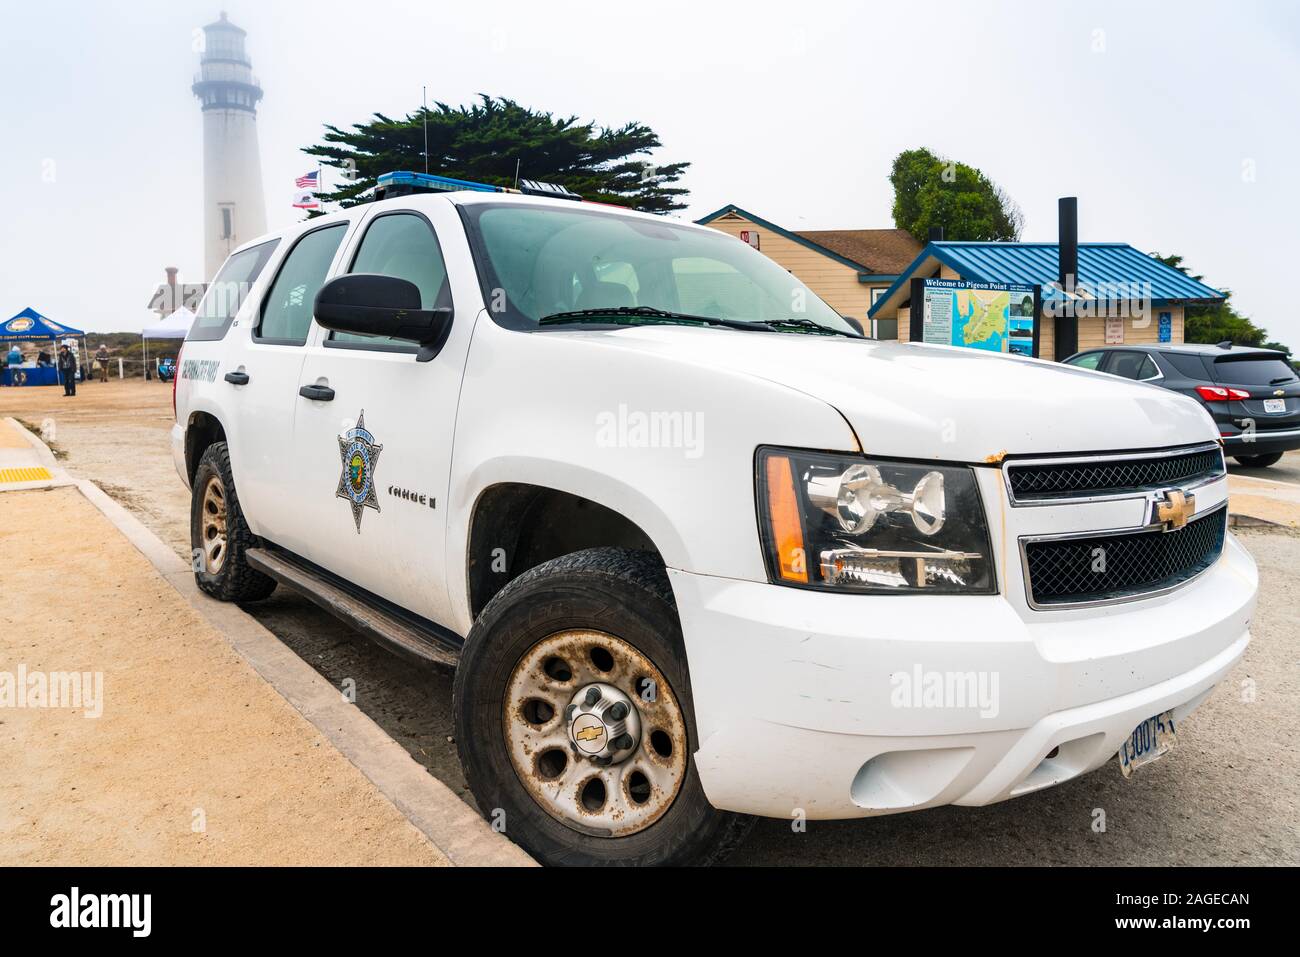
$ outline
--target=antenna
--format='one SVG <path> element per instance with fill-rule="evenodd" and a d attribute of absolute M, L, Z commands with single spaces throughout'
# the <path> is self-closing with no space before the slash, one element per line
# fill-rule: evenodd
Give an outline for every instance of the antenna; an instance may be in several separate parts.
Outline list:
<path fill-rule="evenodd" d="M 422 86 L 422 110 L 424 141 L 424 171 L 427 175 L 429 171 L 428 137 L 427 126 L 427 86 Z"/>

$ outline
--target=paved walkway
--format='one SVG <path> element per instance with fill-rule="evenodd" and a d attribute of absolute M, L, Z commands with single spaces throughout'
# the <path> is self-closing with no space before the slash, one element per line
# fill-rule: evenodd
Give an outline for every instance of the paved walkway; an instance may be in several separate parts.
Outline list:
<path fill-rule="evenodd" d="M 423 769 L 340 693 L 241 610 L 203 597 L 174 553 L 94 485 L 69 478 L 44 445 L 10 422 L 0 421 L 0 764 L 0 865 L 335 865 L 528 864 L 531 860 Z"/>

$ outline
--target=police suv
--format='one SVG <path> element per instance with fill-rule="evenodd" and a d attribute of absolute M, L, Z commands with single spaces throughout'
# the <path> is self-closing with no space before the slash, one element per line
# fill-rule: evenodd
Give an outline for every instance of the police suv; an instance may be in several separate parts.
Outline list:
<path fill-rule="evenodd" d="M 455 668 L 456 743 L 478 805 L 542 862 L 670 864 L 714 861 L 740 840 L 755 815 L 791 820 L 865 817 L 948 804 L 985 805 L 1050 787 L 1112 762 L 1126 776 L 1189 733 L 1183 723 L 1244 653 L 1258 584 L 1253 560 L 1227 531 L 1227 486 L 1218 430 L 1196 401 L 1164 390 L 1034 359 L 965 349 L 871 341 L 771 259 L 722 232 L 594 203 L 539 183 L 517 191 L 419 174 L 382 176 L 377 201 L 312 220 L 244 245 L 225 262 L 184 345 L 175 386 L 174 461 L 193 498 L 191 531 L 198 585 L 222 601 L 257 601 L 280 584 L 304 594 L 409 659 Z"/>

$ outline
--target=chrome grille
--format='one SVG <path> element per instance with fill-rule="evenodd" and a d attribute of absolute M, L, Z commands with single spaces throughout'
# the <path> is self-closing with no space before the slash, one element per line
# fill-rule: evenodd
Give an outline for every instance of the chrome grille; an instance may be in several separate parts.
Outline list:
<path fill-rule="evenodd" d="M 1026 462 L 1008 461 L 1005 465 L 1012 503 L 1055 502 L 1076 498 L 1129 495 L 1172 485 L 1192 485 L 1222 475 L 1225 471 L 1222 451 L 1217 445 L 1167 452 Z"/>
<path fill-rule="evenodd" d="M 1188 522 L 1183 528 L 1171 532 L 1158 528 L 1105 532 L 1071 537 L 1024 541 L 1022 545 L 1031 603 L 1036 607 L 1123 600 L 1165 591 L 1186 581 L 1208 568 L 1220 557 L 1226 533 L 1227 505 Z"/>

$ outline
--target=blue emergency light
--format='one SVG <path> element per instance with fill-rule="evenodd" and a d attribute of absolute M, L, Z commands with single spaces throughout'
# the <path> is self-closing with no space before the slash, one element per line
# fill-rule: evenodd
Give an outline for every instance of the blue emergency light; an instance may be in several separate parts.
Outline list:
<path fill-rule="evenodd" d="M 462 180 L 433 174 L 397 171 L 383 174 L 377 177 L 376 199 L 382 199 L 418 193 L 445 192 L 466 190 L 480 192 L 511 193 L 581 201 L 582 197 L 559 185 L 522 179 L 518 189 Z"/>

